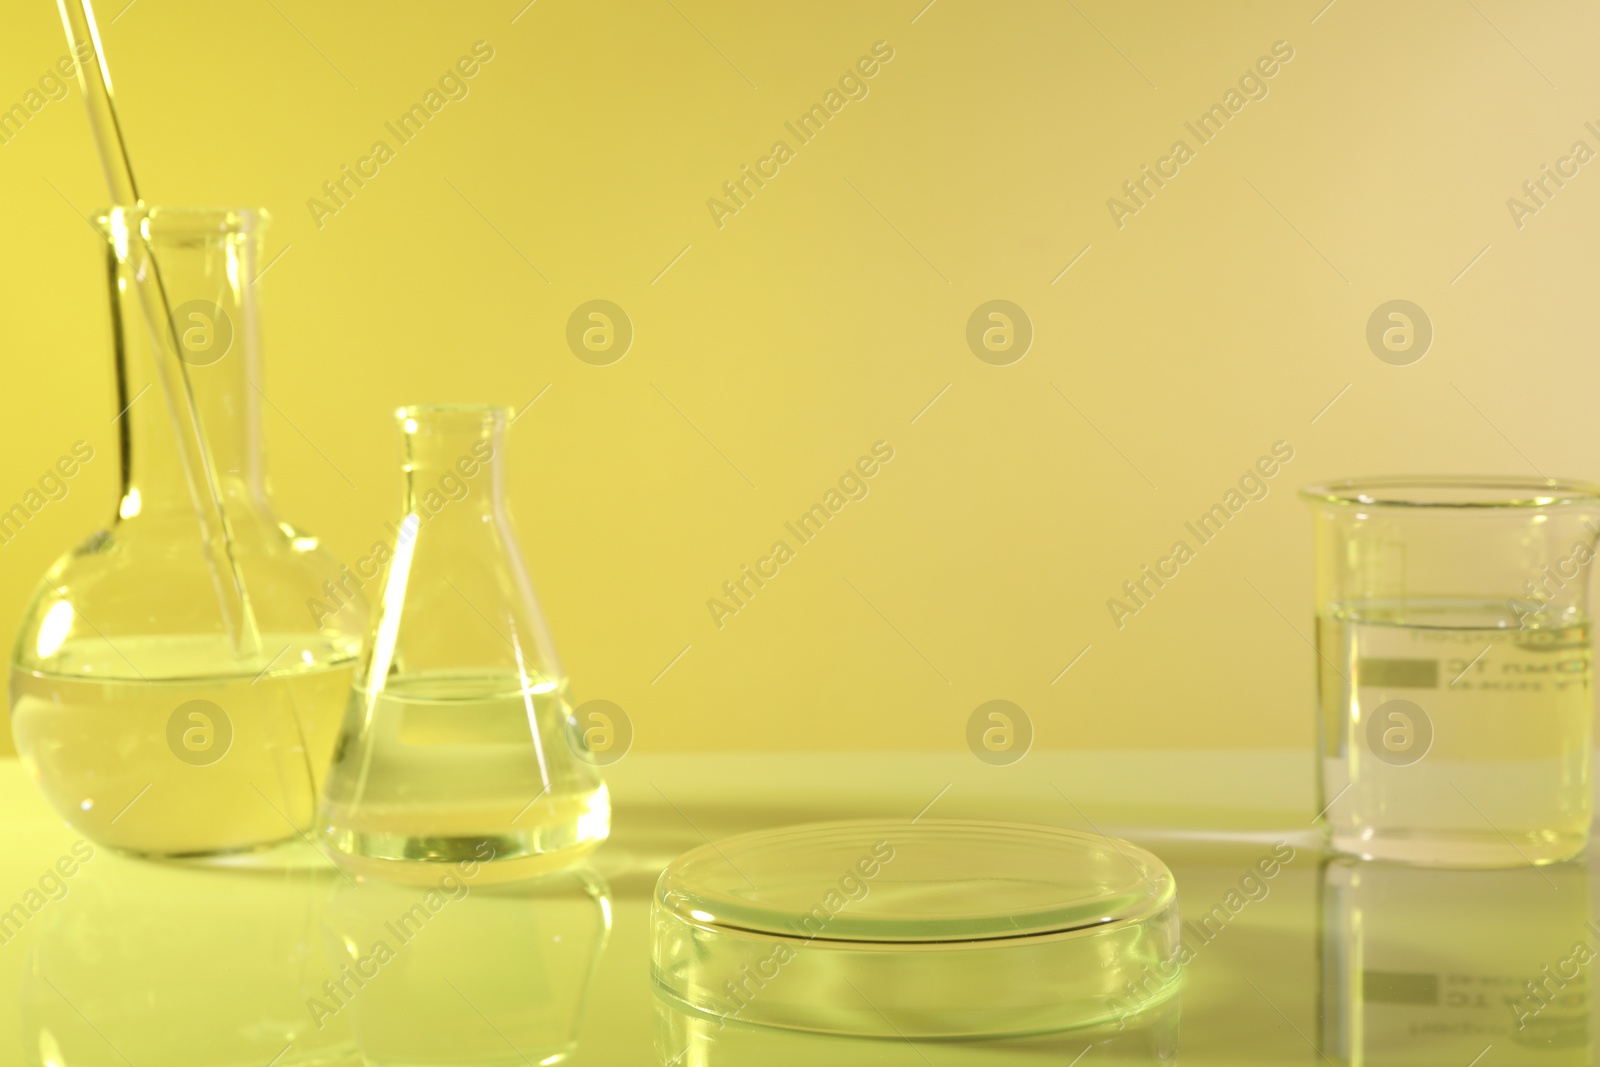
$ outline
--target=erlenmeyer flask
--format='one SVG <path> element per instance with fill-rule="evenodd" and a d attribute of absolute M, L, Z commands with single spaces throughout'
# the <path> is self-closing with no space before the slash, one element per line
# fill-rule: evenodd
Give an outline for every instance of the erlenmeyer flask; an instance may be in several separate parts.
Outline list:
<path fill-rule="evenodd" d="M 484 860 L 482 877 L 494 882 L 518 879 L 570 863 L 603 841 L 609 832 L 609 797 L 578 736 L 561 671 L 518 548 L 504 498 L 504 442 L 510 410 L 491 406 L 413 406 L 397 411 L 405 446 L 404 511 L 368 651 L 354 686 L 324 796 L 324 840 L 339 862 L 356 872 L 399 881 L 431 883 L 448 863 Z"/>
<path fill-rule="evenodd" d="M 25 766 L 55 808 L 80 832 L 99 843 L 140 854 L 188 855 L 257 847 L 308 831 L 365 629 L 365 606 L 353 596 L 337 614 L 312 610 L 341 569 L 315 538 L 279 519 L 271 505 L 261 444 L 257 280 L 262 211 L 115 207 L 98 221 L 107 239 L 117 379 L 120 504 L 113 522 L 62 556 L 45 575 L 21 622 L 11 664 L 12 731 Z M 159 266 L 166 300 L 154 293 L 150 254 Z"/>

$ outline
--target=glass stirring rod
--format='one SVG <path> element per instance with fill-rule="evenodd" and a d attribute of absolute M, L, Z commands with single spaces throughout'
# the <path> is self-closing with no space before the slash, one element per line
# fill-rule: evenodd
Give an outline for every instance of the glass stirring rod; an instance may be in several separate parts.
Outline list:
<path fill-rule="evenodd" d="M 225 512 L 213 460 L 193 394 L 188 365 L 175 354 L 182 351 L 166 290 L 146 232 L 116 232 L 126 217 L 112 211 L 113 240 L 126 243 L 129 255 L 134 258 L 142 305 L 153 335 L 167 343 L 155 346 L 175 353 L 173 359 L 157 359 L 158 367 L 177 446 L 224 623 L 240 659 L 260 654 L 260 641 L 250 601 L 233 549 L 232 531 Z M 90 0 L 56 0 L 71 54 L 78 56 L 85 42 L 92 47 L 93 72 L 85 61 L 78 64 L 78 76 L 113 207 L 138 208 L 143 206 L 113 98 L 111 79 Z"/>

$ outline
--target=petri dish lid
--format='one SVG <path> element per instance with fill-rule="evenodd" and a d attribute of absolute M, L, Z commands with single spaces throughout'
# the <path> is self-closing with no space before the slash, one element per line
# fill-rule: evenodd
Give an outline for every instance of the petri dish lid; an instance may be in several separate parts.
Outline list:
<path fill-rule="evenodd" d="M 937 1037 L 980 1036 L 1043 1032 L 1122 1018 L 1167 999 L 1177 989 L 1179 943 L 1176 886 L 1170 872 L 1153 854 L 1121 840 L 1052 826 L 954 820 L 825 822 L 746 834 L 693 849 L 670 864 L 658 880 L 653 902 L 653 973 L 659 994 L 683 1009 L 727 1021 L 835 1033 Z"/>

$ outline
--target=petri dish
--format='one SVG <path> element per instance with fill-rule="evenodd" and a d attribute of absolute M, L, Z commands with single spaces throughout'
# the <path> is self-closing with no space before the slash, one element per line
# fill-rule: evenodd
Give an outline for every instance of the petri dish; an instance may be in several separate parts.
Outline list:
<path fill-rule="evenodd" d="M 749 833 L 699 847 L 674 860 L 658 879 L 652 903 L 652 974 L 657 994 L 676 1008 L 714 1021 L 837 1034 L 932 1038 L 1015 1036 L 1120 1021 L 1168 1000 L 1178 990 L 1180 939 L 1176 884 L 1168 868 L 1152 853 L 1115 838 L 1049 826 L 957 820 L 823 822 Z"/>

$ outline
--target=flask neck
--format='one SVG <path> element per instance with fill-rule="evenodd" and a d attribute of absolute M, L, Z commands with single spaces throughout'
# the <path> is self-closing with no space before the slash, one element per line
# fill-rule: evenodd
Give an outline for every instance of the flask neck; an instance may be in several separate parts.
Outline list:
<path fill-rule="evenodd" d="M 456 531 L 464 535 L 504 522 L 504 468 L 503 457 L 508 411 L 493 407 L 466 407 L 419 406 L 402 409 L 399 416 L 405 440 L 405 464 L 404 509 L 408 515 L 416 515 L 420 527 Z"/>
<path fill-rule="evenodd" d="M 260 437 L 260 419 L 253 378 L 247 377 L 242 359 L 227 370 L 212 368 L 203 377 L 191 374 L 188 395 L 193 397 L 193 414 L 198 416 L 203 451 L 174 432 L 174 424 L 192 417 L 184 395 L 169 396 L 159 381 L 120 391 L 119 404 L 127 409 L 119 421 L 122 453 L 121 517 L 194 514 L 193 495 L 206 492 L 203 484 L 190 486 L 188 470 L 203 478 L 209 474 L 231 516 L 247 510 L 269 510 L 268 493 Z M 190 452 L 198 452 L 194 466 L 184 464 L 185 444 Z M 132 374 L 122 374 L 122 382 L 136 380 Z"/>
<path fill-rule="evenodd" d="M 512 410 L 500 406 L 428 406 L 405 407 L 396 412 L 404 439 L 405 514 L 380 600 L 380 616 L 358 685 L 382 688 L 396 673 L 419 677 L 433 673 L 474 674 L 523 688 L 547 685 L 562 675 L 515 537 L 506 501 L 505 443 Z"/>
<path fill-rule="evenodd" d="M 255 212 L 117 208 L 100 220 L 107 237 L 117 376 L 117 428 L 122 456 L 120 518 L 194 516 L 197 503 L 213 491 L 233 521 L 252 511 L 270 512 L 261 429 L 259 316 L 255 288 L 260 218 Z"/>

